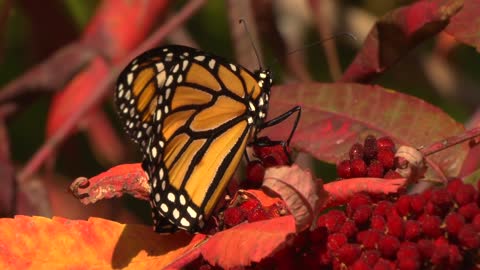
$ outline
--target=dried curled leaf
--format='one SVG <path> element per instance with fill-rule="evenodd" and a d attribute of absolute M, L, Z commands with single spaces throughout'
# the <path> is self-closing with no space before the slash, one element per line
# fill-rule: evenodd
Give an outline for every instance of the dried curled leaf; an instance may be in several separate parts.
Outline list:
<path fill-rule="evenodd" d="M 115 197 L 120 197 L 124 194 L 129 194 L 139 199 L 148 200 L 150 192 L 150 187 L 148 183 L 148 176 L 142 168 L 140 163 L 136 163 L 132 164 L 123 164 L 112 168 L 100 174 L 89 179 L 82 177 L 77 178 L 70 186 L 70 189 L 74 196 L 76 197 L 84 204 L 94 203 L 99 200 L 104 199 L 109 199 Z"/>
<path fill-rule="evenodd" d="M 285 202 L 290 212 L 295 218 L 297 231 L 301 231 L 309 227 L 312 223 L 317 214 L 317 211 L 322 203 L 327 196 L 322 196 L 322 182 L 314 179 L 309 171 L 303 170 L 296 165 L 292 165 L 291 167 L 286 166 L 269 168 L 266 172 L 263 184 L 263 188 L 272 191 L 280 196 Z"/>

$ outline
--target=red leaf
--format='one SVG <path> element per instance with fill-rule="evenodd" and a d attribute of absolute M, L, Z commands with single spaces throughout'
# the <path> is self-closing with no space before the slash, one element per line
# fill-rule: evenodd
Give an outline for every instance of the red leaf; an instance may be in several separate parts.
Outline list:
<path fill-rule="evenodd" d="M 353 144 L 363 139 L 367 134 L 372 134 L 378 137 L 388 136 L 394 140 L 397 145 L 405 145 L 415 147 L 425 146 L 445 138 L 463 133 L 465 129 L 458 123 L 440 109 L 420 99 L 377 86 L 369 86 L 357 84 L 346 84 L 338 83 L 334 84 L 305 83 L 273 87 L 269 117 L 275 117 L 297 105 L 302 106 L 302 116 L 297 130 L 293 138 L 292 143 L 296 148 L 309 153 L 318 159 L 328 162 L 334 163 L 343 158 Z M 468 149 L 468 145 L 464 143 L 427 157 L 426 161 L 429 168 L 426 174 L 428 179 L 443 180 L 450 176 L 457 176 Z M 265 134 L 273 138 L 278 137 L 285 138 L 289 137 L 290 129 L 282 125 L 278 125 L 264 130 Z"/>
<path fill-rule="evenodd" d="M 292 216 L 286 216 L 278 218 L 250 223 L 241 224 L 230 229 L 217 233 L 207 240 L 206 243 L 200 246 L 201 253 L 205 260 L 213 265 L 217 265 L 225 269 L 230 269 L 236 267 L 248 266 L 253 262 L 258 262 L 284 246 L 288 237 L 296 232 L 294 220 Z M 175 264 L 175 269 L 184 265 Z"/>
<path fill-rule="evenodd" d="M 324 208 L 341 205 L 347 202 L 353 196 L 357 193 L 364 192 L 370 194 L 383 194 L 396 193 L 400 188 L 405 187 L 406 179 L 402 178 L 396 179 L 370 178 L 352 178 L 333 182 L 324 185 L 325 190 L 329 196 L 328 202 L 324 206 Z"/>
<path fill-rule="evenodd" d="M 445 31 L 454 36 L 457 40 L 474 47 L 480 52 L 480 37 L 478 34 L 478 30 L 480 27 L 480 17 L 478 16 L 480 13 L 480 0 L 465 0 L 464 6 L 460 12 L 454 16 L 452 18 L 448 26 Z"/>
<path fill-rule="evenodd" d="M 308 170 L 303 170 L 296 165 L 290 167 L 286 166 L 269 168 L 266 172 L 263 184 L 263 187 L 276 193 L 284 200 L 290 212 L 295 218 L 297 231 L 302 231 L 311 226 L 319 208 L 327 197 L 325 193 L 322 194 L 322 185 L 321 181 L 313 179 L 311 174 Z"/>
<path fill-rule="evenodd" d="M 151 191 L 148 182 L 148 176 L 142 168 L 140 163 L 136 163 L 134 164 L 125 164 L 114 167 L 105 172 L 102 173 L 89 179 L 82 177 L 77 178 L 70 186 L 71 192 L 84 204 L 94 203 L 99 200 L 122 196 L 124 194 L 129 194 L 139 199 L 148 200 Z"/>
<path fill-rule="evenodd" d="M 92 44 L 101 49 L 103 53 L 116 62 L 120 60 L 130 51 L 139 45 L 145 39 L 154 23 L 166 13 L 169 1 L 148 0 L 146 1 L 130 1 L 104 0 L 101 3 L 94 16 L 85 30 L 84 37 L 85 42 Z"/>
<path fill-rule="evenodd" d="M 413 48 L 423 41 L 439 33 L 447 24 L 450 17 L 454 15 L 461 7 L 464 1 L 454 0 L 447 1 L 441 0 L 433 1 L 419 1 L 409 6 L 399 8 L 383 16 L 375 25 L 367 37 L 361 50 L 345 72 L 341 80 L 344 82 L 368 82 L 374 77 L 382 73 L 396 62 Z"/>
<path fill-rule="evenodd" d="M 64 90 L 58 93 L 53 97 L 48 114 L 46 132 L 48 137 L 54 134 L 57 129 L 64 124 L 64 123 L 72 114 L 75 111 L 82 105 L 87 97 L 91 95 L 91 91 L 96 88 L 97 83 L 105 78 L 108 73 L 108 66 L 102 58 L 96 57 L 86 69 L 78 73 L 72 81 L 68 84 Z"/>
<path fill-rule="evenodd" d="M 13 219 L 5 218 L 0 219 L 0 269 L 138 269 L 162 269 L 168 264 L 194 248 L 204 239 L 205 235 L 197 235 L 193 236 L 183 232 L 174 234 L 162 235 L 153 232 L 151 228 L 141 225 L 126 225 L 107 220 L 96 218 L 91 218 L 87 221 L 71 220 L 56 217 L 52 218 L 17 216 Z"/>

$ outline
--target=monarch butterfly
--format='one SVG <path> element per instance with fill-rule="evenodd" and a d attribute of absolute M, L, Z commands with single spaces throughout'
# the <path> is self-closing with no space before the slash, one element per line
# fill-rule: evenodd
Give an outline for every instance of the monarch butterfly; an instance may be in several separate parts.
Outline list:
<path fill-rule="evenodd" d="M 150 50 L 135 58 L 121 73 L 117 82 L 115 97 L 115 105 L 127 133 L 139 146 L 144 156 L 143 167 L 149 176 L 151 189 L 150 200 L 155 232 L 172 232 L 180 229 L 195 232 L 201 229 L 220 198 L 241 159 L 247 143 L 254 140 L 259 130 L 284 120 L 294 112 L 298 112 L 297 119 L 301 108 L 297 107 L 269 122 L 265 122 L 272 81 L 270 70 L 259 70 L 253 73 L 238 65 L 229 62 L 222 58 L 186 46 L 173 45 Z"/>

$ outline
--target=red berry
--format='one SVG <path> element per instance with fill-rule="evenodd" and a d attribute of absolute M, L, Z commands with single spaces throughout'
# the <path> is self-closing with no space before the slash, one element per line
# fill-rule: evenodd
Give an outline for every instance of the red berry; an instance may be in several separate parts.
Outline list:
<path fill-rule="evenodd" d="M 385 232 L 386 226 L 386 222 L 384 218 L 382 216 L 378 215 L 373 215 L 371 219 L 370 225 L 371 229 L 377 230 L 377 231 L 381 232 Z"/>
<path fill-rule="evenodd" d="M 361 255 L 361 260 L 365 261 L 366 262 L 370 265 L 375 265 L 375 263 L 379 260 L 380 256 L 380 253 L 376 250 L 364 250 Z"/>
<path fill-rule="evenodd" d="M 387 216 L 386 229 L 387 229 L 386 233 L 389 235 L 395 236 L 395 237 L 399 238 L 403 237 L 404 229 L 403 219 L 395 214 L 391 214 Z"/>
<path fill-rule="evenodd" d="M 358 207 L 362 206 L 363 205 L 370 205 L 373 203 L 372 202 L 371 198 L 367 195 L 361 193 L 357 193 L 351 198 L 347 205 L 347 207 L 346 212 L 349 217 L 351 217 Z"/>
<path fill-rule="evenodd" d="M 440 237 L 438 236 L 442 235 L 443 231 L 440 226 L 441 226 L 441 221 L 439 217 L 426 214 L 423 214 L 419 219 L 419 223 L 421 224 L 424 234 L 433 238 Z"/>
<path fill-rule="evenodd" d="M 255 187 L 260 187 L 263 181 L 263 180 L 265 173 L 265 169 L 263 165 L 259 160 L 255 160 L 255 161 L 250 162 L 247 164 L 246 173 L 246 177 L 250 185 L 251 184 Z"/>
<path fill-rule="evenodd" d="M 329 250 L 334 251 L 338 250 L 340 247 L 347 243 L 348 239 L 347 238 L 344 234 L 340 233 L 332 233 L 334 234 L 330 234 L 327 239 L 327 246 Z"/>
<path fill-rule="evenodd" d="M 421 254 L 423 258 L 428 259 L 430 259 L 433 253 L 434 249 L 434 243 L 432 240 L 428 239 L 422 239 L 418 241 L 418 247 Z"/>
<path fill-rule="evenodd" d="M 387 201 L 380 201 L 375 208 L 373 212 L 373 215 L 379 215 L 385 217 L 387 216 L 387 213 L 391 213 L 394 208 L 393 204 L 391 202 Z"/>
<path fill-rule="evenodd" d="M 352 171 L 351 162 L 348 160 L 342 160 L 337 166 L 337 175 L 342 178 L 347 179 L 352 177 Z"/>
<path fill-rule="evenodd" d="M 319 218 L 317 221 L 317 226 L 320 227 L 326 227 L 329 233 L 334 233 L 339 231 L 346 220 L 346 217 L 344 212 L 339 210 L 334 209 L 336 210 L 332 210 L 321 216 Z"/>
<path fill-rule="evenodd" d="M 378 249 L 382 255 L 384 257 L 389 258 L 394 257 L 400 245 L 398 238 L 390 235 L 383 235 L 380 239 L 378 243 Z"/>
<path fill-rule="evenodd" d="M 425 206 L 424 211 L 426 214 L 433 215 L 442 216 L 443 214 L 443 212 L 441 208 L 432 202 L 431 201 L 427 201 Z"/>
<path fill-rule="evenodd" d="M 453 205 L 452 200 L 453 199 L 450 193 L 445 189 L 439 189 L 441 188 L 433 190 L 430 199 L 431 203 L 432 202 L 437 206 L 443 211 L 446 213 L 450 208 Z"/>
<path fill-rule="evenodd" d="M 382 137 L 378 139 L 377 140 L 377 147 L 379 150 L 384 149 L 390 150 L 393 151 L 395 150 L 395 145 L 393 141 L 392 141 L 390 137 L 384 136 L 386 137 Z"/>
<path fill-rule="evenodd" d="M 456 236 L 461 228 L 465 225 L 465 220 L 463 216 L 455 212 L 451 212 L 451 213 L 447 215 L 445 219 L 446 231 L 450 234 Z"/>
<path fill-rule="evenodd" d="M 456 193 L 454 194 L 456 202 L 461 206 L 465 205 L 474 201 L 476 193 L 477 193 L 475 189 L 472 185 L 468 184 L 461 184 L 463 185 L 459 185 L 459 186 Z"/>
<path fill-rule="evenodd" d="M 383 165 L 377 160 L 372 160 L 370 163 L 370 164 L 367 169 L 367 176 L 370 177 L 381 178 L 383 177 L 384 169 Z"/>
<path fill-rule="evenodd" d="M 353 237 L 358 231 L 358 230 L 355 224 L 356 223 L 351 220 L 346 220 L 344 224 L 342 226 L 339 232 L 345 234 L 346 237 L 349 238 Z"/>
<path fill-rule="evenodd" d="M 246 213 L 252 212 L 253 210 L 258 208 L 260 207 L 260 203 L 258 200 L 251 198 L 250 198 L 244 202 L 240 205 L 240 208 Z"/>
<path fill-rule="evenodd" d="M 356 239 L 358 243 L 362 244 L 365 249 L 374 249 L 376 248 L 380 238 L 382 234 L 375 230 L 365 230 L 367 231 L 362 231 L 358 233 Z"/>
<path fill-rule="evenodd" d="M 415 194 L 410 196 L 410 207 L 413 213 L 414 213 L 417 215 L 419 215 L 423 213 L 425 205 L 425 198 L 418 194 Z"/>
<path fill-rule="evenodd" d="M 388 260 L 381 258 L 380 258 L 375 265 L 374 264 L 373 270 L 392 270 L 396 269 L 396 267 L 394 263 Z"/>
<path fill-rule="evenodd" d="M 371 268 L 371 266 L 366 262 L 360 259 L 361 260 L 356 260 L 350 268 L 352 270 L 370 270 Z"/>
<path fill-rule="evenodd" d="M 362 144 L 358 143 L 356 143 L 350 148 L 349 155 L 349 156 L 351 160 L 356 159 L 363 159 L 364 152 L 363 154 L 363 148 Z"/>
<path fill-rule="evenodd" d="M 460 252 L 458 247 L 455 245 L 449 245 L 449 264 L 452 268 L 457 269 L 463 260 L 463 258 Z"/>
<path fill-rule="evenodd" d="M 362 225 L 368 222 L 372 212 L 372 209 L 370 205 L 360 205 L 355 211 L 352 217 L 352 219 L 355 223 L 357 225 Z"/>
<path fill-rule="evenodd" d="M 449 258 L 449 245 L 447 244 L 441 244 L 439 245 L 435 245 L 430 262 L 431 260 L 432 264 L 437 266 L 438 267 L 448 264 Z"/>
<path fill-rule="evenodd" d="M 480 236 L 476 231 L 473 225 L 468 224 L 468 225 L 463 226 L 458 233 L 458 239 L 460 243 L 464 248 L 471 249 L 477 249 L 480 245 Z"/>
<path fill-rule="evenodd" d="M 410 214 L 411 196 L 407 195 L 401 195 L 397 200 L 395 203 L 396 209 L 399 214 L 403 217 L 405 217 L 409 215 Z"/>
<path fill-rule="evenodd" d="M 391 150 L 387 149 L 380 149 L 378 152 L 377 157 L 378 161 L 382 164 L 385 169 L 385 170 L 392 169 L 394 166 L 395 153 Z"/>
<path fill-rule="evenodd" d="M 255 209 L 251 212 L 247 213 L 247 219 L 249 223 L 268 219 L 268 218 L 267 214 L 263 208 L 259 208 Z"/>
<path fill-rule="evenodd" d="M 391 170 L 389 170 L 385 173 L 384 178 L 387 179 L 394 179 L 403 178 L 400 174 L 395 171 Z"/>
<path fill-rule="evenodd" d="M 475 202 L 471 203 L 470 203 L 463 206 L 458 209 L 458 213 L 465 217 L 466 221 L 471 221 L 476 215 L 480 213 L 480 210 L 478 206 Z"/>
<path fill-rule="evenodd" d="M 230 207 L 232 208 L 227 208 L 224 212 L 224 222 L 227 226 L 232 227 L 239 224 L 245 220 L 245 216 L 243 210 L 238 207 Z"/>
<path fill-rule="evenodd" d="M 335 253 L 340 261 L 341 262 L 347 265 L 351 265 L 352 264 L 360 257 L 361 251 L 360 245 L 347 243 L 340 247 Z"/>
<path fill-rule="evenodd" d="M 459 187 L 464 184 L 462 180 L 458 178 L 454 178 L 449 181 L 446 188 L 448 192 L 452 195 L 455 195 Z"/>
<path fill-rule="evenodd" d="M 351 165 L 352 169 L 351 168 L 352 178 L 353 178 L 366 176 L 367 172 L 367 167 L 365 161 L 362 159 L 355 159 L 351 161 Z"/>
<path fill-rule="evenodd" d="M 477 232 L 480 232 L 480 214 L 478 214 L 473 218 L 472 222 L 472 226 L 473 225 Z"/>
<path fill-rule="evenodd" d="M 415 220 L 409 220 L 405 222 L 405 233 L 404 237 L 406 240 L 413 241 L 417 240 L 421 235 L 422 233 L 422 228 L 419 222 Z"/>
<path fill-rule="evenodd" d="M 398 268 L 402 270 L 404 269 L 407 270 L 411 270 L 420 269 L 421 262 L 420 253 L 417 247 L 417 245 L 411 242 L 405 242 L 400 245 L 399 251 L 398 249 L 397 256 Z"/>
<path fill-rule="evenodd" d="M 376 158 L 377 156 L 378 149 L 377 146 L 377 142 L 376 138 L 372 135 L 368 135 L 365 139 L 364 144 L 364 156 L 366 160 L 371 160 Z"/>

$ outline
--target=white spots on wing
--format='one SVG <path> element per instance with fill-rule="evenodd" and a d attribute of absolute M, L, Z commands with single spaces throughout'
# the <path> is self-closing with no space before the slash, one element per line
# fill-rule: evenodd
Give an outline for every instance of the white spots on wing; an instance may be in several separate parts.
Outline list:
<path fill-rule="evenodd" d="M 195 56 L 194 59 L 201 62 L 205 60 L 205 56 L 203 55 L 197 55 L 199 56 Z"/>
<path fill-rule="evenodd" d="M 161 184 L 162 191 L 163 190 L 165 190 L 166 186 L 166 180 L 163 180 Z"/>
<path fill-rule="evenodd" d="M 237 71 L 237 67 L 233 64 L 230 63 L 229 65 L 230 67 L 233 71 Z"/>
<path fill-rule="evenodd" d="M 253 103 L 251 102 L 249 102 L 249 107 L 250 111 L 255 111 L 256 109 Z"/>
<path fill-rule="evenodd" d="M 132 74 L 131 72 L 127 74 L 127 84 L 130 85 L 132 84 L 133 80 L 133 75 L 134 77 L 133 72 Z"/>
<path fill-rule="evenodd" d="M 170 111 L 169 110 L 168 106 L 165 106 L 164 109 L 165 114 L 166 114 Z"/>
<path fill-rule="evenodd" d="M 185 205 L 186 204 L 186 200 L 184 195 L 183 194 L 179 196 L 179 200 L 181 205 Z"/>
<path fill-rule="evenodd" d="M 128 100 L 130 100 L 131 96 L 131 90 L 128 90 L 125 95 L 125 99 Z"/>
<path fill-rule="evenodd" d="M 155 200 L 157 203 L 160 202 L 160 198 L 161 200 L 160 196 L 160 195 L 161 194 L 157 193 L 155 195 Z"/>
<path fill-rule="evenodd" d="M 158 109 L 156 113 L 156 121 L 159 121 L 160 120 L 162 116 L 162 112 L 161 109 Z"/>
<path fill-rule="evenodd" d="M 174 218 L 177 219 L 179 218 L 180 214 L 179 210 L 176 208 L 175 208 L 172 213 Z"/>
<path fill-rule="evenodd" d="M 183 71 L 187 68 L 188 64 L 188 60 L 184 60 L 182 63 L 182 71 Z"/>
<path fill-rule="evenodd" d="M 190 225 L 190 223 L 187 219 L 183 218 L 182 218 L 180 222 L 181 225 L 185 227 L 189 227 Z"/>
<path fill-rule="evenodd" d="M 159 179 L 162 180 L 163 180 L 164 175 L 164 171 L 163 168 L 160 168 L 159 173 Z"/>
<path fill-rule="evenodd" d="M 249 125 L 250 123 L 250 125 L 253 124 L 253 118 L 252 117 L 248 117 L 247 121 Z"/>
<path fill-rule="evenodd" d="M 134 71 L 139 67 L 138 64 L 136 64 L 132 66 L 131 71 Z"/>
<path fill-rule="evenodd" d="M 156 158 L 158 153 L 157 150 L 157 149 L 154 145 L 151 149 L 151 154 L 153 158 Z"/>
<path fill-rule="evenodd" d="M 264 99 L 261 97 L 260 96 L 259 102 L 259 106 L 263 106 L 264 104 Z"/>
<path fill-rule="evenodd" d="M 192 218 L 196 218 L 197 217 L 197 213 L 194 209 L 189 206 L 187 207 L 187 211 Z"/>
<path fill-rule="evenodd" d="M 168 99 L 170 95 L 171 91 L 171 89 L 169 88 L 167 88 L 165 94 L 165 99 Z"/>
<path fill-rule="evenodd" d="M 165 86 L 168 87 L 173 81 L 173 76 L 171 75 L 169 75 L 166 81 Z"/>
<path fill-rule="evenodd" d="M 157 64 L 155 65 L 158 72 L 163 72 L 165 68 L 163 63 L 161 62 L 157 62 L 159 63 L 155 63 Z"/>
<path fill-rule="evenodd" d="M 180 74 L 177 78 L 177 83 L 181 83 L 183 79 L 182 75 Z"/>
<path fill-rule="evenodd" d="M 268 76 L 266 74 L 262 72 L 262 73 L 259 74 L 259 76 L 260 78 L 264 79 Z"/>
<path fill-rule="evenodd" d="M 169 192 L 167 196 L 167 199 L 172 202 L 174 203 L 176 198 L 175 195 L 171 192 Z"/>
<path fill-rule="evenodd" d="M 160 207 L 161 210 L 165 213 L 167 213 L 169 208 L 168 207 L 165 203 L 162 203 Z"/>
<path fill-rule="evenodd" d="M 216 63 L 214 59 L 211 59 L 208 64 L 208 65 L 210 69 L 214 69 L 215 65 L 215 63 Z"/>
<path fill-rule="evenodd" d="M 176 64 L 173 69 L 172 72 L 174 73 L 178 72 L 178 71 L 180 67 L 180 65 L 178 64 Z"/>

